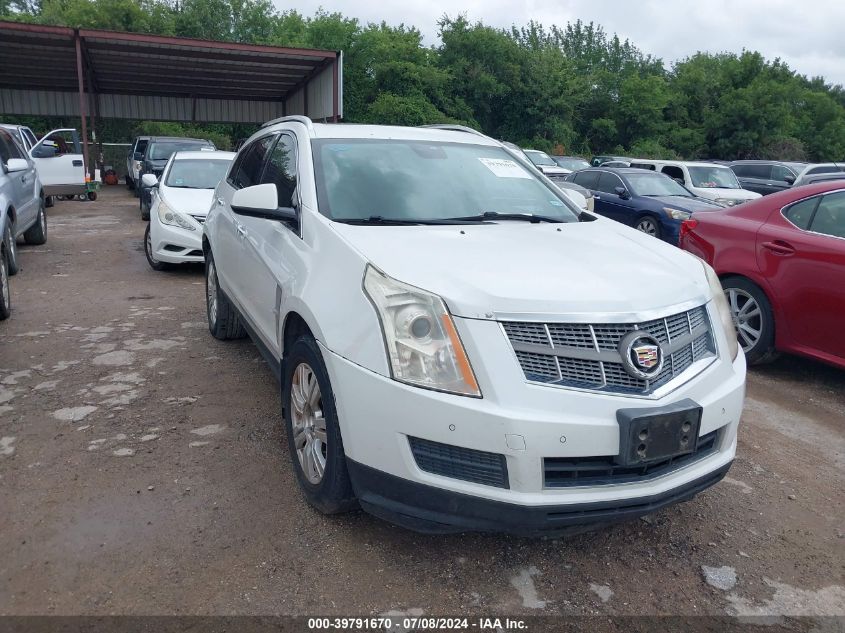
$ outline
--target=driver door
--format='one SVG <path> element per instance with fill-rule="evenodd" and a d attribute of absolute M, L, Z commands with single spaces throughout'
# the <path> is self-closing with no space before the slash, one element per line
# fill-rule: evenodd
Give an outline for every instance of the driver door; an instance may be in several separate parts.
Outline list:
<path fill-rule="evenodd" d="M 73 129 L 58 129 L 52 131 L 43 137 L 29 152 L 34 162 L 45 193 L 45 195 L 65 195 L 82 193 L 85 189 L 85 172 L 81 145 L 77 131 Z"/>

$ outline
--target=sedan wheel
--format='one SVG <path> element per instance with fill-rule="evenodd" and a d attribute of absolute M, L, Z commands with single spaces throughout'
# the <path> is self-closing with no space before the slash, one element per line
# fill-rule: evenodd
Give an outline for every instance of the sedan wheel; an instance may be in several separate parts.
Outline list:
<path fill-rule="evenodd" d="M 660 231 L 659 227 L 657 223 L 654 219 L 649 217 L 644 218 L 640 219 L 635 228 L 640 231 L 655 237 L 659 237 Z"/>
<path fill-rule="evenodd" d="M 325 471 L 328 448 L 326 422 L 323 412 L 322 395 L 316 375 L 310 366 L 303 362 L 295 368 L 292 379 L 291 392 L 291 422 L 294 444 L 301 469 L 309 483 L 316 485 L 322 481 Z"/>
<path fill-rule="evenodd" d="M 739 342 L 744 352 L 748 352 L 759 343 L 763 330 L 762 313 L 759 305 L 753 296 L 741 289 L 735 288 L 729 288 L 725 293 L 728 300 Z"/>
<path fill-rule="evenodd" d="M 0 248 L 0 320 L 6 319 L 10 316 L 11 308 L 9 281 L 7 262 L 7 253 Z"/>
<path fill-rule="evenodd" d="M 207 303 L 207 315 L 210 326 L 213 330 L 217 325 L 218 302 L 218 294 L 216 268 L 213 259 L 207 263 L 207 271 L 206 275 L 207 279 L 206 287 Z"/>
<path fill-rule="evenodd" d="M 7 245 L 7 254 L 8 258 L 7 273 L 10 275 L 15 275 L 19 269 L 17 258 L 17 247 L 16 240 L 11 230 L 11 226 L 7 225 L 5 237 L 3 236 Z"/>

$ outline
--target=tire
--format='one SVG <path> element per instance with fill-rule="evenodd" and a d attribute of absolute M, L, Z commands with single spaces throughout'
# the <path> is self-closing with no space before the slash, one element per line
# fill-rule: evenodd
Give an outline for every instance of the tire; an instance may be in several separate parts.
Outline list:
<path fill-rule="evenodd" d="M 7 254 L 7 250 L 0 245 L 0 321 L 8 319 L 11 313 L 11 305 Z"/>
<path fill-rule="evenodd" d="M 298 337 L 285 357 L 282 399 L 290 456 L 298 482 L 309 504 L 325 514 L 333 514 L 354 510 L 357 505 L 346 465 L 346 459 L 331 384 L 317 343 L 310 334 L 304 333 Z"/>
<path fill-rule="evenodd" d="M 145 206 L 144 201 L 143 191 L 139 197 L 139 204 L 141 216 L 141 219 L 145 221 L 150 221 L 150 209 Z"/>
<path fill-rule="evenodd" d="M 738 341 L 746 355 L 746 359 L 749 365 L 769 363 L 778 356 L 774 346 L 775 334 L 775 322 L 770 302 L 764 292 L 754 283 L 744 277 L 732 276 L 724 279 L 722 283 L 737 330 Z"/>
<path fill-rule="evenodd" d="M 219 287 L 216 271 L 216 265 L 212 254 L 209 250 L 206 256 L 205 266 L 207 315 L 210 333 L 219 340 L 230 340 L 244 338 L 247 334 L 240 321 L 240 317 L 237 311 Z"/>
<path fill-rule="evenodd" d="M 646 215 L 639 218 L 635 227 L 638 230 L 654 237 L 660 240 L 662 232 L 659 221 L 654 216 Z"/>
<path fill-rule="evenodd" d="M 125 182 L 127 189 L 132 190 L 134 190 L 135 187 L 134 182 L 131 177 L 128 174 L 125 178 Z"/>
<path fill-rule="evenodd" d="M 46 196 L 45 199 L 45 206 L 46 208 L 50 208 L 54 206 L 55 202 L 54 196 Z"/>
<path fill-rule="evenodd" d="M 47 220 L 44 199 L 40 197 L 40 204 L 37 218 L 34 225 L 24 232 L 24 238 L 27 244 L 34 245 L 43 245 L 47 240 Z"/>
<path fill-rule="evenodd" d="M 169 264 L 155 259 L 154 254 L 152 251 L 152 247 L 150 225 L 147 223 L 144 236 L 144 249 L 147 261 L 152 269 L 156 271 L 163 271 L 170 268 Z"/>
<path fill-rule="evenodd" d="M 10 276 L 14 276 L 20 270 L 17 255 L 17 250 L 16 239 L 12 232 L 11 225 L 7 224 L 5 234 L 2 239 L 6 245 L 7 261 L 7 274 Z"/>
<path fill-rule="evenodd" d="M 91 191 L 87 193 L 87 197 L 89 201 L 96 201 L 98 196 L 97 192 L 93 191 Z"/>

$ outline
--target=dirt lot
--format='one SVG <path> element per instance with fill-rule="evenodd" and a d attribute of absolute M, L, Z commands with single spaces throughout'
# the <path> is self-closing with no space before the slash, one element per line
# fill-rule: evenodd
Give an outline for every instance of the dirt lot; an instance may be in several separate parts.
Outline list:
<path fill-rule="evenodd" d="M 94 203 L 62 202 L 51 210 L 47 245 L 19 248 L 23 271 L 12 279 L 13 316 L 0 327 L 0 614 L 379 614 L 390 612 L 437 614 L 636 614 L 845 615 L 845 438 L 845 372 L 791 357 L 751 372 L 737 460 L 727 479 L 692 501 L 605 531 L 554 541 L 527 540 L 494 535 L 422 536 L 395 528 L 363 513 L 328 519 L 311 511 L 297 491 L 280 422 L 280 403 L 272 375 L 250 342 L 220 343 L 206 329 L 201 267 L 163 273 L 151 271 L 144 258 L 137 200 L 115 186 Z"/>

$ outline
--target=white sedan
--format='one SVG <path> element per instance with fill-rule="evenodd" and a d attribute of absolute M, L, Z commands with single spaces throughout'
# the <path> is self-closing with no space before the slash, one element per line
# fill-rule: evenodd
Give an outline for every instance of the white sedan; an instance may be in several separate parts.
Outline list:
<path fill-rule="evenodd" d="M 211 207 L 214 191 L 221 179 L 225 177 L 235 154 L 221 151 L 174 152 L 163 171 L 159 182 L 153 174 L 145 174 L 142 178 L 143 184 L 154 189 L 149 223 L 145 233 L 145 251 L 148 262 L 154 270 L 165 270 L 170 264 L 203 263 L 202 240 L 202 225 Z"/>

